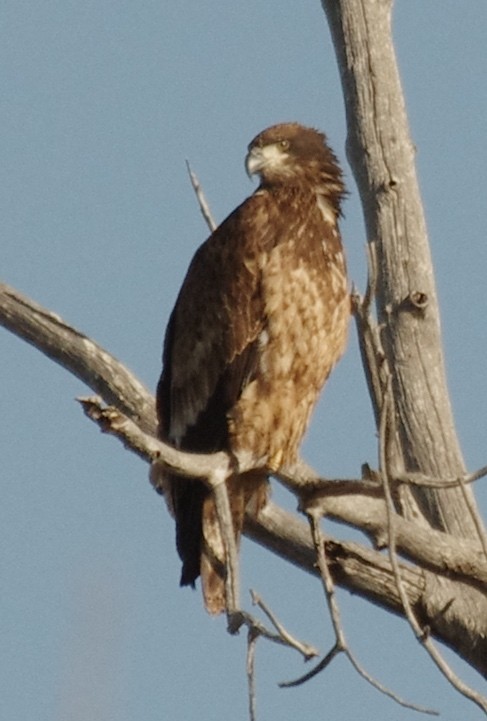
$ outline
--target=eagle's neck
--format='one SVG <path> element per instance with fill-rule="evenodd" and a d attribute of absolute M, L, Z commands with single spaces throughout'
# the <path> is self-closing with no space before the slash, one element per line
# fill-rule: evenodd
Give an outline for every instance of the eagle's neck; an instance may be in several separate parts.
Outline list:
<path fill-rule="evenodd" d="M 327 222 L 335 222 L 341 214 L 341 202 L 345 193 L 345 189 L 340 169 L 332 163 L 318 164 L 313 162 L 306 165 L 296 166 L 292 170 L 288 169 L 286 173 L 261 178 L 261 183 L 257 191 L 268 191 L 274 194 L 281 194 L 291 196 L 301 195 L 310 198 L 315 198 L 322 215 Z"/>

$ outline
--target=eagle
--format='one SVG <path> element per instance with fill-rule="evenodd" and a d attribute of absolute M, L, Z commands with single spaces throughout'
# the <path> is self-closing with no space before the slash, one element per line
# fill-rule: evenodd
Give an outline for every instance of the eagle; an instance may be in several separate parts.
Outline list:
<path fill-rule="evenodd" d="M 181 450 L 202 453 L 226 451 L 232 460 L 232 472 L 226 482 L 237 548 L 246 512 L 258 515 L 267 501 L 269 475 L 294 463 L 313 408 L 325 382 L 345 348 L 350 310 L 346 265 L 338 224 L 345 190 L 340 166 L 323 133 L 294 122 L 271 126 L 251 140 L 245 162 L 248 176 L 257 175 L 261 181 L 254 193 L 235 209 L 197 250 L 191 262 L 168 323 L 164 343 L 162 372 L 156 392 L 160 439 Z M 207 611 L 214 615 L 226 610 L 225 583 L 226 568 L 224 547 L 212 493 L 200 480 L 177 477 L 163 471 L 160 485 L 176 523 L 176 546 L 182 562 L 180 585 L 193 585 L 200 575 L 204 600 Z"/>

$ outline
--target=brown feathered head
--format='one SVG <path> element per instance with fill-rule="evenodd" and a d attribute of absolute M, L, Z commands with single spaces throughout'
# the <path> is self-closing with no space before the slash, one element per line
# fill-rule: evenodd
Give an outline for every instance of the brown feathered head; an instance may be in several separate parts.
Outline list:
<path fill-rule="evenodd" d="M 326 135 L 316 130 L 294 122 L 280 124 L 269 127 L 254 138 L 249 145 L 245 163 L 248 175 L 257 174 L 260 178 L 262 188 L 269 188 L 281 185 L 293 185 L 302 184 L 311 185 L 318 192 L 329 196 L 338 206 L 345 192 L 342 176 L 342 172 L 335 155 L 327 143 Z"/>

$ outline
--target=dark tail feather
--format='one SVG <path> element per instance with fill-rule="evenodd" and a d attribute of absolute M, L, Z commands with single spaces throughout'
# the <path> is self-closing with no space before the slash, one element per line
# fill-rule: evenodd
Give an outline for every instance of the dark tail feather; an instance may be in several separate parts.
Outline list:
<path fill-rule="evenodd" d="M 173 504 L 176 521 L 176 544 L 178 552 L 183 564 L 180 581 L 181 586 L 195 586 L 195 582 L 200 574 L 200 563 L 202 544 L 202 524 L 203 504 L 210 493 L 200 480 L 187 480 L 179 478 L 172 483 Z"/>

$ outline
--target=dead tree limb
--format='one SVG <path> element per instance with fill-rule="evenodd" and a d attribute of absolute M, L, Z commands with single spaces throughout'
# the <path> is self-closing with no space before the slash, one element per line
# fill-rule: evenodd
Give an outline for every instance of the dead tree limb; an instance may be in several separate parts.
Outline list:
<path fill-rule="evenodd" d="M 143 431 L 155 435 L 157 422 L 153 396 L 137 378 L 122 364 L 95 342 L 66 323 L 56 314 L 46 309 L 8 285 L 0 283 L 0 325 L 35 347 L 89 386 L 93 391 L 101 396 L 108 405 L 113 405 L 138 424 Z"/>
<path fill-rule="evenodd" d="M 73 373 L 115 407 L 104 410 L 99 402 L 83 401 L 90 417 L 105 431 L 117 436 L 134 452 L 149 462 L 159 458 L 170 465 L 173 471 L 194 476 L 209 474 L 214 468 L 211 464 L 220 454 L 199 457 L 195 454 L 183 454 L 162 443 L 153 435 L 155 427 L 154 400 L 128 369 L 95 342 L 69 326 L 56 315 L 47 311 L 7 286 L 0 284 L 0 323 Z M 430 578 L 437 578 L 422 567 L 429 564 L 420 559 L 415 566 L 401 564 L 401 576 L 411 605 L 423 623 L 430 626 L 432 635 L 448 644 L 483 674 L 487 674 L 487 618 L 454 615 L 455 624 L 445 622 L 445 600 L 431 586 Z M 399 615 L 404 615 L 390 564 L 383 554 L 355 543 L 345 543 L 327 539 L 326 554 L 336 583 Z M 248 518 L 245 531 L 247 535 L 268 549 L 312 574 L 316 574 L 314 550 L 307 524 L 294 514 L 289 513 L 270 503 L 259 515 L 258 522 Z M 370 532 L 370 502 L 380 501 L 375 492 L 368 495 L 372 485 L 356 479 L 348 482 L 355 493 L 354 503 L 357 513 L 364 501 L 364 516 L 346 519 L 351 507 L 343 493 L 344 481 L 337 482 L 336 498 L 329 492 L 334 481 L 328 481 L 328 492 L 321 498 L 318 491 L 315 501 L 318 505 L 324 502 L 326 511 L 339 518 L 338 504 L 344 503 L 343 520 Z M 467 570 L 457 556 L 458 571 L 466 575 L 462 585 L 466 591 L 475 592 Z M 295 489 L 297 494 L 310 487 L 298 476 Z M 438 544 L 436 563 L 441 564 L 447 548 Z M 412 523 L 410 529 L 403 529 L 406 535 L 414 535 L 417 529 L 412 518 L 404 523 Z M 452 544 L 451 553 L 453 559 L 455 540 L 443 533 L 441 539 Z M 476 558 L 478 547 L 473 543 L 471 547 L 472 559 Z M 474 644 L 467 642 L 476 630 L 478 635 Z M 427 537 L 435 546 L 437 536 Z M 338 507 L 332 510 L 330 504 L 335 501 Z M 366 489 L 361 497 L 358 492 L 361 487 Z M 137 407 L 142 394 L 143 404 Z M 480 565 L 476 572 L 484 573 Z"/>

